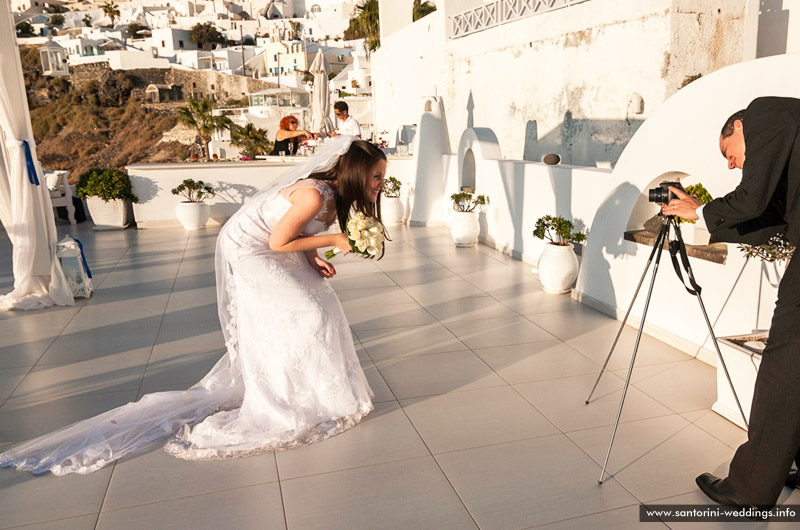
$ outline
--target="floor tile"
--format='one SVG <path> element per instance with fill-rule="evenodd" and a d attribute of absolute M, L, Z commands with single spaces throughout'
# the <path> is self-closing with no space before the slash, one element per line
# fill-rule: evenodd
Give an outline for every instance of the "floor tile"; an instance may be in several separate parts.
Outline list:
<path fill-rule="evenodd" d="M 2 404 L 11 394 L 17 386 L 24 378 L 31 369 L 27 367 L 19 367 L 17 368 L 8 368 L 4 369 L 0 368 L 0 404 Z"/>
<path fill-rule="evenodd" d="M 438 455 L 437 460 L 481 529 L 516 529 L 563 520 L 566 514 L 573 517 L 636 504 L 637 500 L 613 480 L 598 487 L 596 476 L 601 468 L 562 434 L 546 437 Z"/>
<path fill-rule="evenodd" d="M 136 390 L 123 391 L 101 394 L 88 394 L 45 402 L 29 403 L 6 403 L 0 409 L 0 448 L 6 448 L 10 446 L 48 433 L 77 421 L 89 418 L 135 400 L 136 396 Z"/>
<path fill-rule="evenodd" d="M 141 383 L 150 348 L 129 351 L 89 360 L 66 364 L 56 364 L 38 365 L 27 375 L 8 399 L 7 404 L 53 400 L 80 395 L 85 395 L 137 389 Z"/>
<path fill-rule="evenodd" d="M 418 303 L 423 306 L 427 306 L 474 296 L 485 296 L 485 293 L 476 287 L 463 280 L 438 281 L 420 285 L 406 286 L 403 289 Z"/>
<path fill-rule="evenodd" d="M 456 321 L 446 323 L 446 327 L 465 344 L 471 348 L 480 348 L 527 343 L 548 340 L 553 340 L 553 336 L 521 316 L 513 317 L 486 319 L 474 321 Z"/>
<path fill-rule="evenodd" d="M 351 429 L 317 444 L 276 453 L 281 480 L 369 466 L 421 457 L 431 455 L 414 428 L 397 402 L 377 403 L 374 410 L 357 425 Z"/>
<path fill-rule="evenodd" d="M 717 399 L 716 385 L 707 385 L 708 381 L 714 380 L 716 376 L 716 368 L 697 360 L 691 360 L 688 362 L 678 363 L 670 369 L 634 383 L 636 387 L 672 410 L 679 412 L 702 409 L 709 409 Z"/>
<path fill-rule="evenodd" d="M 481 358 L 506 381 L 513 384 L 595 373 L 599 371 L 599 366 L 563 342 L 556 340 L 547 340 L 539 342 L 474 349 L 475 353 Z"/>
<path fill-rule="evenodd" d="M 515 312 L 499 302 L 488 296 L 463 298 L 424 306 L 424 308 L 438 320 L 444 323 L 451 322 L 481 320 L 495 318 L 514 318 L 518 316 Z"/>
<path fill-rule="evenodd" d="M 200 461 L 190 461 L 179 459 L 165 452 L 162 443 L 156 443 L 152 448 L 136 454 L 128 455 L 116 463 L 103 506 L 104 511 L 205 494 L 225 490 L 278 481 L 274 455 L 269 453 L 246 458 Z"/>
<path fill-rule="evenodd" d="M 580 309 L 576 309 L 570 312 L 567 319 L 561 312 L 536 313 L 527 315 L 530 320 L 556 337 L 562 340 L 567 340 L 596 330 L 609 329 L 618 330 L 620 322 L 600 312 L 583 305 Z"/>
<path fill-rule="evenodd" d="M 502 386 L 507 384 L 490 367 L 471 351 L 454 352 L 431 354 L 379 361 L 377 367 L 397 398 L 402 399 L 460 391 Z"/>
<path fill-rule="evenodd" d="M 639 522 L 639 503 L 627 507 L 610 510 L 575 518 L 570 518 L 566 520 L 536 527 L 545 530 L 630 530 L 634 529 L 653 530 L 664 530 L 670 528 L 662 523 Z"/>
<path fill-rule="evenodd" d="M 15 527 L 20 530 L 95 530 L 95 526 L 98 518 L 98 514 L 92 514 L 90 515 L 78 516 L 46 522 Z"/>
<path fill-rule="evenodd" d="M 112 468 L 106 467 L 94 473 L 86 475 L 71 475 L 67 477 L 58 477 L 48 473 L 37 476 L 10 468 L 0 468 L 0 489 L 3 493 L 0 497 L 1 528 L 42 522 L 96 513 L 100 511 Z"/>
<path fill-rule="evenodd" d="M 568 344 L 599 364 L 602 365 L 607 358 L 618 329 L 610 327 L 596 330 L 565 340 Z M 686 354 L 646 334 L 642 335 L 637 353 L 635 366 L 641 366 L 687 360 Z M 612 370 L 628 369 L 631 360 L 638 330 L 626 327 L 621 334 L 612 354 L 607 369 Z"/>
<path fill-rule="evenodd" d="M 360 342 L 372 360 L 376 361 L 423 354 L 465 350 L 466 346 L 453 335 L 449 330 L 439 323 L 434 323 L 421 326 L 373 330 L 355 330 Z"/>
<path fill-rule="evenodd" d="M 241 530 L 286 529 L 281 502 L 281 494 L 277 482 L 253 486 L 123 509 L 101 512 L 96 530 L 127 530 L 185 528 L 196 530 L 215 530 L 226 528 Z"/>
<path fill-rule="evenodd" d="M 396 399 L 383 377 L 376 367 L 373 362 L 369 360 L 365 360 L 360 363 L 367 379 L 369 385 L 374 394 L 372 399 L 373 403 L 380 403 L 390 401 L 396 401 Z"/>
<path fill-rule="evenodd" d="M 104 326 L 100 329 L 88 329 L 72 332 L 66 331 L 59 336 L 46 351 L 37 364 L 62 364 L 102 358 L 109 358 L 115 355 L 137 350 L 152 348 L 155 341 L 159 326 L 160 318 L 155 317 L 146 323 L 123 323 Z"/>
<path fill-rule="evenodd" d="M 710 471 L 727 464 L 733 454 L 730 448 L 707 433 L 692 425 L 677 414 L 620 424 L 617 431 L 607 469 L 608 473 L 638 499 L 645 502 L 671 495 L 678 495 L 696 490 L 695 477 L 705 471 Z M 600 465 L 605 460 L 612 431 L 610 426 L 570 433 L 569 437 Z"/>
<path fill-rule="evenodd" d="M 613 424 L 618 410 L 624 382 L 612 374 L 606 373 L 601 379 L 589 405 L 585 403 L 597 378 L 594 374 L 541 381 L 514 385 L 517 390 L 543 414 L 563 431 L 567 432 Z M 640 419 L 668 415 L 674 413 L 631 385 L 626 395 L 621 420 L 625 422 Z"/>
<path fill-rule="evenodd" d="M 400 402 L 425 442 L 434 454 L 554 434 L 559 431 L 552 424 L 509 387 L 492 388 L 405 400 Z"/>
<path fill-rule="evenodd" d="M 421 325 L 435 322 L 434 317 L 424 309 L 415 303 L 411 304 L 381 305 L 382 306 L 346 308 L 345 314 L 352 329 L 356 331 L 404 327 Z"/>
<path fill-rule="evenodd" d="M 439 530 L 476 528 L 469 514 L 432 458 L 423 458 L 301 478 L 281 482 L 288 526 L 292 530 L 314 529 L 351 530 L 358 528 L 379 528 L 383 530 L 435 529 Z"/>

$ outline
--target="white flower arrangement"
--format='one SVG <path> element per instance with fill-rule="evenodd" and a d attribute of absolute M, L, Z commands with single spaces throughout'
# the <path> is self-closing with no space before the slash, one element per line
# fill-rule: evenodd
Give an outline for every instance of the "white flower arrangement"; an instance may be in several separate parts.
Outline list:
<path fill-rule="evenodd" d="M 353 252 L 366 258 L 372 258 L 382 253 L 385 241 L 384 228 L 382 224 L 374 219 L 366 216 L 360 212 L 352 212 L 346 224 L 346 230 Z M 325 253 L 326 259 L 330 259 L 339 253 L 338 249 L 332 249 Z"/>

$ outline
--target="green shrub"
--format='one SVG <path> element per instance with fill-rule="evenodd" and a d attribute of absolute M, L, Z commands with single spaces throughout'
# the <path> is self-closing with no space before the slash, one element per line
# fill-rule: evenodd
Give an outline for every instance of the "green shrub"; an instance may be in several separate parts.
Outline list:
<path fill-rule="evenodd" d="M 187 202 L 202 202 L 204 198 L 215 196 L 215 192 L 212 186 L 206 184 L 202 181 L 196 181 L 192 179 L 185 179 L 180 185 L 172 189 L 171 193 L 175 195 L 183 195 L 187 200 Z"/>
<path fill-rule="evenodd" d="M 563 217 L 546 215 L 537 220 L 533 233 L 534 237 L 544 240 L 547 240 L 553 244 L 565 246 L 572 242 L 578 243 L 585 240 L 585 235 L 579 231 L 574 231 L 574 226 L 572 222 Z"/>
<path fill-rule="evenodd" d="M 84 200 L 87 197 L 98 197 L 106 202 L 116 199 L 128 200 L 134 203 L 138 203 L 138 198 L 132 192 L 130 180 L 127 174 L 121 171 L 114 169 L 91 169 L 80 176 L 76 189 L 77 195 Z"/>

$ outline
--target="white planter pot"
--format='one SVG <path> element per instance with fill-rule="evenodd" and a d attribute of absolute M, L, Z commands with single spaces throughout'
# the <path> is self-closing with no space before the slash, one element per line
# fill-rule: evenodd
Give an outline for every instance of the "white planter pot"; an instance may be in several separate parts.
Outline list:
<path fill-rule="evenodd" d="M 708 245 L 710 240 L 710 233 L 706 229 L 698 227 L 694 224 L 686 223 L 680 224 L 681 234 L 685 244 L 695 246 Z"/>
<path fill-rule="evenodd" d="M 176 216 L 186 230 L 194 230 L 204 228 L 210 216 L 210 206 L 203 202 L 191 202 L 186 201 L 179 203 L 176 207 Z"/>
<path fill-rule="evenodd" d="M 743 410 L 749 421 L 755 381 L 761 361 L 761 354 L 731 341 L 730 339 L 739 339 L 753 335 L 743 335 L 718 338 L 720 349 Z M 733 423 L 746 430 L 746 428 L 721 364 L 717 359 L 717 401 L 711 406 L 713 410 Z"/>
<path fill-rule="evenodd" d="M 381 200 L 381 214 L 384 224 L 388 226 L 393 225 L 399 225 L 403 224 L 405 213 L 405 209 L 402 200 L 398 197 L 384 197 Z"/>
<path fill-rule="evenodd" d="M 457 247 L 469 247 L 473 246 L 477 243 L 480 232 L 480 225 L 478 217 L 478 212 L 454 212 L 451 227 L 451 236 Z"/>
<path fill-rule="evenodd" d="M 538 272 L 540 282 L 544 291 L 553 294 L 561 294 L 569 292 L 578 274 L 578 261 L 571 244 L 557 245 L 549 242 L 538 260 Z"/>
<path fill-rule="evenodd" d="M 86 203 L 95 226 L 95 230 L 123 229 L 129 225 L 132 220 L 129 214 L 130 208 L 128 201 L 117 199 L 106 202 L 98 197 L 86 197 Z"/>

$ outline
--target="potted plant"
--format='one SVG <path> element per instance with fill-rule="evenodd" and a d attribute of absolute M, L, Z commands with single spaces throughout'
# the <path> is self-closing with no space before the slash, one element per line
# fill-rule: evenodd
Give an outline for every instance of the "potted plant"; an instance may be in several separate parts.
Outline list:
<path fill-rule="evenodd" d="M 681 234 L 685 244 L 698 246 L 699 245 L 708 245 L 710 240 L 710 234 L 706 228 L 702 228 L 697 226 L 694 220 L 689 220 L 678 217 L 676 218 L 677 224 L 687 224 L 689 229 L 681 228 Z M 688 186 L 685 189 L 687 194 L 693 196 L 703 204 L 707 204 L 714 199 L 701 183 Z"/>
<path fill-rule="evenodd" d="M 451 195 L 454 213 L 451 226 L 451 236 L 457 247 L 469 247 L 474 246 L 478 239 L 480 231 L 480 225 L 476 208 L 486 204 L 486 198 L 482 195 L 478 195 L 474 197 L 472 193 L 462 191 L 462 192 Z"/>
<path fill-rule="evenodd" d="M 759 330 L 752 333 L 718 338 L 719 347 L 744 413 L 749 420 L 751 405 L 756 378 L 761 361 L 761 353 L 766 345 L 768 337 L 768 330 Z M 795 249 L 781 234 L 770 239 L 767 244 L 755 246 L 743 244 L 738 247 L 749 258 L 759 258 L 763 264 L 773 262 L 783 262 L 787 264 Z M 717 369 L 717 401 L 711 406 L 713 410 L 741 428 L 746 428 L 723 369 L 718 362 Z"/>
<path fill-rule="evenodd" d="M 138 198 L 132 192 L 130 179 L 127 174 L 116 169 L 91 169 L 80 176 L 76 188 L 76 193 L 81 199 L 85 199 L 96 229 L 119 229 L 124 228 L 130 224 L 132 220 L 130 203 L 138 203 Z"/>
<path fill-rule="evenodd" d="M 213 188 L 202 181 L 196 181 L 192 179 L 185 179 L 181 184 L 171 190 L 171 193 L 175 195 L 182 195 L 186 200 L 179 203 L 176 207 L 176 216 L 186 230 L 192 230 L 204 228 L 210 216 L 210 206 L 204 202 L 204 198 L 216 196 Z"/>
<path fill-rule="evenodd" d="M 391 176 L 386 179 L 383 190 L 383 198 L 381 206 L 382 211 L 381 214 L 384 221 L 384 225 L 399 225 L 403 223 L 405 213 L 405 209 L 400 197 L 400 191 L 402 183 L 394 177 Z"/>
<path fill-rule="evenodd" d="M 575 231 L 573 222 L 559 216 L 546 215 L 537 220 L 533 234 L 537 238 L 544 240 L 548 242 L 538 261 L 538 271 L 540 282 L 544 291 L 553 294 L 561 294 L 569 292 L 578 275 L 578 261 L 573 249 L 573 242 L 581 242 L 585 240 L 585 235 L 579 231 Z"/>

